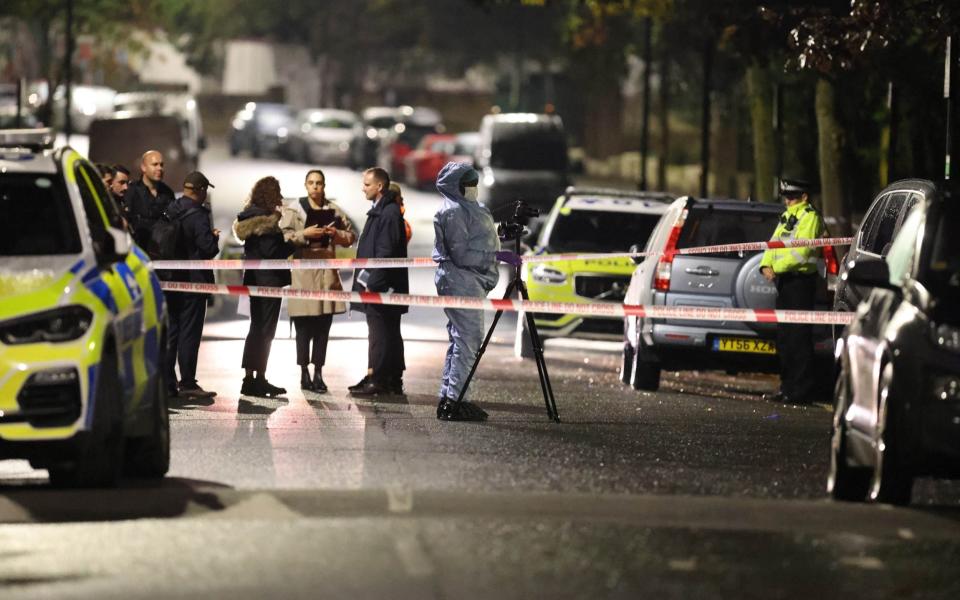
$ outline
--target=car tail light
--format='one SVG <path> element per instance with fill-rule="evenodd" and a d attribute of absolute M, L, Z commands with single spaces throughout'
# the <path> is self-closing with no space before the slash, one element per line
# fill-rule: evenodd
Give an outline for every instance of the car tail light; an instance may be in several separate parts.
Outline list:
<path fill-rule="evenodd" d="M 823 254 L 827 275 L 837 275 L 839 272 L 839 264 L 837 258 L 836 252 L 833 246 L 823 246 Z"/>
<path fill-rule="evenodd" d="M 669 235 L 662 255 L 658 261 L 654 277 L 654 288 L 658 291 L 668 291 L 670 286 L 670 281 L 673 258 L 682 228 L 688 213 L 687 209 L 684 209 L 673 226 Z"/>

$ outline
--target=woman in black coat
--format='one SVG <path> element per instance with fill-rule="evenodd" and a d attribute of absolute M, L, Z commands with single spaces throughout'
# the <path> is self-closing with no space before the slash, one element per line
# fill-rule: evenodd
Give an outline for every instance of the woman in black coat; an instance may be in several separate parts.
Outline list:
<path fill-rule="evenodd" d="M 234 224 L 234 231 L 238 239 L 244 242 L 244 259 L 287 259 L 295 248 L 286 242 L 279 226 L 282 197 L 279 182 L 273 177 L 264 177 L 254 185 L 249 202 L 238 216 Z M 287 392 L 284 388 L 272 385 L 265 379 L 265 371 L 281 308 L 281 298 L 250 297 L 250 328 L 245 341 L 242 364 L 246 372 L 241 389 L 241 394 L 255 396 L 278 396 Z M 288 286 L 291 282 L 290 271 L 286 269 L 274 270 L 248 270 L 244 272 L 243 285 L 278 287 Z"/>

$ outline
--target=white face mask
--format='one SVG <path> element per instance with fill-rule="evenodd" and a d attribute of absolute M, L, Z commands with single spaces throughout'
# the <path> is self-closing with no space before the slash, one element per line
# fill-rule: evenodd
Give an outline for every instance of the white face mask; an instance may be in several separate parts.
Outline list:
<path fill-rule="evenodd" d="M 465 188 L 464 194 L 465 198 L 471 201 L 476 202 L 478 198 L 478 187 L 474 186 Z"/>

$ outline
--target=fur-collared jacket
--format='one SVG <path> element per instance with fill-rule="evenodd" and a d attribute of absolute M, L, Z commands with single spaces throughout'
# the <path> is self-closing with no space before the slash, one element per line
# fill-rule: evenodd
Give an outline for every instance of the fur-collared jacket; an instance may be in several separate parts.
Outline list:
<path fill-rule="evenodd" d="M 294 246 L 286 241 L 279 225 L 281 213 L 249 205 L 237 216 L 233 226 L 236 237 L 244 243 L 244 259 L 288 259 L 294 250 Z M 281 287 L 289 285 L 291 281 L 289 269 L 275 270 L 244 270 L 243 283 L 247 285 Z"/>

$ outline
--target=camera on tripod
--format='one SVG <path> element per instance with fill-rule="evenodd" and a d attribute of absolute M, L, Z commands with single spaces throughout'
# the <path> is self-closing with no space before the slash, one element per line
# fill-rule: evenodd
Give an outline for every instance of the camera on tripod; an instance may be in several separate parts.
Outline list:
<path fill-rule="evenodd" d="M 514 204 L 514 213 L 503 221 L 499 222 L 497 232 L 499 238 L 503 241 L 516 240 L 523 236 L 525 230 L 524 227 L 529 219 L 539 216 L 540 212 L 538 208 L 530 206 L 522 200 L 516 200 Z"/>

